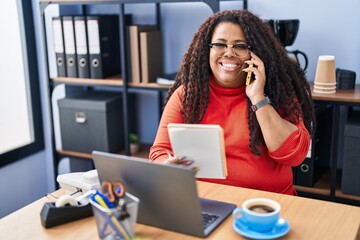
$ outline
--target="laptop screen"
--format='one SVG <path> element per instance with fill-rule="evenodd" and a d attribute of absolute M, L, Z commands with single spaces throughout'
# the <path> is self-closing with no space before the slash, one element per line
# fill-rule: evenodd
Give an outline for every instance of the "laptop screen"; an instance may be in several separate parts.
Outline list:
<path fill-rule="evenodd" d="M 214 224 L 218 225 L 236 206 L 231 204 L 208 200 L 206 206 L 211 206 L 215 209 L 202 209 L 203 205 L 197 194 L 197 188 L 195 174 L 190 168 L 175 165 L 159 164 L 151 162 L 146 159 L 102 152 L 94 151 L 93 156 L 94 165 L 98 172 L 100 182 L 107 180 L 113 181 L 118 180 L 123 182 L 126 191 L 140 199 L 137 222 L 140 223 L 196 236 L 204 237 L 216 227 L 215 225 L 208 230 L 204 228 L 202 212 L 210 213 L 214 212 L 217 214 L 226 216 L 221 216 L 216 220 Z M 224 214 L 222 204 L 226 205 Z M 215 203 L 209 205 L 209 201 Z"/>

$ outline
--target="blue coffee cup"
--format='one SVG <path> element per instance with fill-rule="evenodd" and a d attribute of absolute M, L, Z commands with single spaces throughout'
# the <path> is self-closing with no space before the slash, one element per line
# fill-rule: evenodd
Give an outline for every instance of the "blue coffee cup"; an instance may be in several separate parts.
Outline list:
<path fill-rule="evenodd" d="M 271 199 L 265 198 L 253 198 L 247 200 L 243 203 L 241 208 L 237 208 L 233 211 L 232 215 L 235 221 L 240 221 L 245 224 L 254 231 L 263 232 L 269 231 L 273 229 L 279 218 L 280 214 L 281 207 L 279 203 Z"/>

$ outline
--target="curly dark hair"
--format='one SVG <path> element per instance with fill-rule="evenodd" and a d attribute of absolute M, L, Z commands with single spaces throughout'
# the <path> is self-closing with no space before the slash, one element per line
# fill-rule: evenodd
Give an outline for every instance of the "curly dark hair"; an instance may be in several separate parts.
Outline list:
<path fill-rule="evenodd" d="M 212 73 L 209 62 L 209 46 L 214 30 L 219 23 L 224 22 L 230 22 L 239 24 L 243 30 L 248 44 L 252 46 L 251 50 L 262 59 L 266 68 L 266 83 L 264 91 L 267 96 L 271 99 L 272 105 L 279 114 L 284 118 L 295 124 L 303 120 L 306 128 L 311 133 L 313 132 L 315 121 L 314 109 L 310 87 L 305 77 L 304 71 L 288 57 L 284 48 L 276 37 L 269 24 L 256 15 L 246 10 L 228 10 L 216 13 L 211 16 L 203 23 L 195 34 L 189 47 L 183 58 L 173 86 L 169 90 L 165 105 L 171 96 L 178 87 L 183 85 L 184 91 L 181 113 L 185 123 L 199 123 L 202 119 L 206 111 L 209 101 L 209 78 Z M 250 149 L 253 154 L 260 155 L 260 147 L 264 142 L 261 130 L 256 118 L 255 113 L 250 109 L 251 103 L 247 97 L 248 111 L 248 126 L 250 133 Z"/>

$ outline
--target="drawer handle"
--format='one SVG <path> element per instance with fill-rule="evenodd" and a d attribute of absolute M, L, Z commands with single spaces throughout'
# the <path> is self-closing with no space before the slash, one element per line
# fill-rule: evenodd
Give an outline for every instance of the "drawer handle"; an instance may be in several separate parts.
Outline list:
<path fill-rule="evenodd" d="M 86 122 L 86 114 L 83 112 L 76 112 L 75 115 L 75 121 L 78 123 L 82 124 Z"/>

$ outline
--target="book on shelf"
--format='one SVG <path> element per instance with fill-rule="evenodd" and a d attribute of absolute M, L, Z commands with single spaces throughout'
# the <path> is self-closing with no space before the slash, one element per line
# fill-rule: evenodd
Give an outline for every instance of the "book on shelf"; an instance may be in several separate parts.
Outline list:
<path fill-rule="evenodd" d="M 128 27 L 129 35 L 129 41 L 130 55 L 131 71 L 129 71 L 131 75 L 129 79 L 131 79 L 132 82 L 139 83 L 141 82 L 141 70 L 140 63 L 141 65 L 140 54 L 140 33 L 143 32 L 154 31 L 158 30 L 156 25 L 131 25 Z"/>
<path fill-rule="evenodd" d="M 160 75 L 156 78 L 156 83 L 163 85 L 173 85 L 175 83 L 175 79 L 177 72 L 173 72 L 173 73 L 164 74 Z"/>
<path fill-rule="evenodd" d="M 153 31 L 149 32 L 140 32 L 140 46 L 141 80 L 142 83 L 151 83 L 156 82 L 156 78 L 163 72 L 163 52 L 162 35 L 160 31 Z"/>

